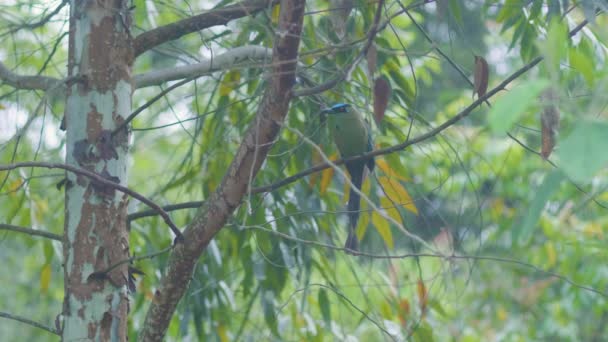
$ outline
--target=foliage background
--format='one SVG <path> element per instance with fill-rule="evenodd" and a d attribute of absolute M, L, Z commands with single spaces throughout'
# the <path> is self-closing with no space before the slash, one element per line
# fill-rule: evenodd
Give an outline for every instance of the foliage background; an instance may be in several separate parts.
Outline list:
<path fill-rule="evenodd" d="M 364 256 L 354 257 L 338 250 L 346 236 L 344 194 L 347 189 L 340 174 L 329 169 L 266 193 L 249 196 L 201 259 L 185 299 L 181 303 L 168 334 L 168 340 L 396 340 L 605 340 L 608 315 L 605 235 L 608 224 L 606 163 L 607 39 L 605 4 L 598 0 L 578 2 L 509 0 L 505 1 L 441 1 L 409 4 L 411 17 L 399 13 L 376 37 L 377 59 L 360 62 L 345 82 L 318 96 L 297 98 L 292 104 L 285 128 L 254 183 L 268 185 L 322 161 L 321 155 L 301 135 L 317 143 L 329 157 L 337 154 L 317 112 L 333 102 L 350 102 L 372 120 L 372 94 L 367 65 L 377 65 L 376 74 L 387 78 L 393 90 L 386 116 L 373 130 L 377 147 L 388 147 L 436 127 L 471 103 L 472 86 L 452 64 L 472 79 L 474 55 L 485 56 L 490 66 L 490 89 L 539 54 L 547 59 L 491 99 L 492 109 L 485 105 L 432 139 L 378 159 L 381 166 L 363 187 L 373 203 L 428 245 L 415 241 L 364 203 L 360 231 Z M 146 109 L 134 122 L 129 186 L 162 204 L 205 200 L 221 179 L 259 102 L 266 74 L 262 63 L 254 63 L 200 78 L 173 91 Z M 1 231 L 0 309 L 53 326 L 63 298 L 60 242 Z M 67 5 L 43 27 L 12 29 L 37 21 L 61 2 L 11 1 L 0 4 L 0 60 L 18 73 L 64 77 L 67 54 Z M 3 164 L 25 160 L 64 161 L 64 133 L 58 129 L 64 107 L 59 97 L 41 103 L 44 94 L 0 85 L 0 159 Z M 376 2 L 357 0 L 346 24 L 346 38 L 338 37 L 332 22 L 335 2 L 308 1 L 300 53 L 301 86 L 331 79 L 358 54 L 376 9 Z M 238 46 L 253 45 L 271 47 L 278 12 L 276 8 L 174 41 L 140 57 L 134 67 L 135 74 L 197 62 Z M 63 225 L 63 195 L 56 187 L 63 173 L 39 168 L 1 173 L 0 221 L 61 234 Z M 134 1 L 134 34 L 228 3 Z M 561 120 L 557 150 L 550 158 L 555 167 L 538 155 L 541 143 L 540 120 L 543 104 L 533 91 L 540 81 L 556 90 Z M 131 307 L 130 339 L 136 336 L 167 256 L 162 255 L 136 263 L 146 274 L 139 282 Z M 158 216 L 131 221 L 131 250 L 138 256 L 169 247 L 172 237 Z M 50 338 L 45 332 L 2 319 L 0 333 L 12 340 Z M 161 89 L 152 86 L 135 91 L 134 108 L 142 106 Z M 194 208 L 170 213 L 180 227 L 194 215 Z M 594 21 L 570 40 L 566 31 L 587 18 Z M 400 2 L 387 1 L 382 21 L 401 10 Z M 132 199 L 130 212 L 147 209 Z M 520 86 L 520 98 L 508 98 Z M 505 134 L 507 130 L 532 152 Z"/>

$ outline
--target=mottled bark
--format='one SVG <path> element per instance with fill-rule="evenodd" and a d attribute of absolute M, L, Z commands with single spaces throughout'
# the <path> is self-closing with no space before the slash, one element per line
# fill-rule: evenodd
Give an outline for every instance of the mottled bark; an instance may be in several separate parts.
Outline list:
<path fill-rule="evenodd" d="M 67 89 L 66 118 L 67 128 L 66 163 L 92 171 L 115 183 L 127 185 L 128 136 L 125 130 L 113 136 L 111 132 L 130 114 L 132 93 L 131 68 L 133 56 L 132 41 L 128 28 L 130 21 L 127 0 L 110 0 L 100 1 L 72 0 L 70 4 L 70 24 L 68 76 L 75 81 L 69 83 Z M 67 173 L 65 214 L 64 255 L 65 294 L 63 316 L 62 338 L 66 341 L 86 340 L 105 341 L 126 341 L 128 304 L 127 289 L 128 277 L 126 264 L 113 270 L 103 278 L 89 276 L 129 257 L 128 233 L 126 227 L 127 197 L 112 188 L 73 173 Z"/>
<path fill-rule="evenodd" d="M 149 309 L 144 326 L 139 337 L 139 341 L 162 341 L 176 307 L 187 288 L 197 261 L 213 237 L 217 234 L 240 203 L 247 190 L 251 180 L 251 174 L 255 177 L 278 135 L 283 121 L 288 111 L 292 88 L 295 82 L 295 71 L 305 4 L 305 0 L 281 0 L 279 25 L 273 51 L 271 79 L 263 97 L 254 120 L 250 125 L 228 171 L 218 189 L 208 199 L 184 232 L 185 243 L 177 245 L 170 258 L 169 263 Z"/>

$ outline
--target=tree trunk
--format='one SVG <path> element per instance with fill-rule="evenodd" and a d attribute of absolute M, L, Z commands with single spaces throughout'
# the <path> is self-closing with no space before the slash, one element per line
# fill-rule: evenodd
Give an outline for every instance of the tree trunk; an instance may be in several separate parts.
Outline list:
<path fill-rule="evenodd" d="M 70 21 L 67 97 L 65 119 L 67 134 L 66 163 L 93 171 L 112 181 L 127 185 L 128 132 L 124 129 L 118 133 L 113 131 L 130 113 L 133 87 L 131 79 L 132 51 L 132 41 L 129 30 L 130 18 L 127 0 L 106 0 L 98 1 L 70 0 Z M 68 172 L 66 185 L 64 251 L 65 298 L 64 302 L 62 336 L 64 341 L 88 340 L 107 341 L 126 341 L 128 304 L 128 265 L 119 266 L 107 274 L 90 277 L 95 272 L 100 272 L 129 257 L 129 244 L 126 226 L 127 197 L 111 188 L 103 186 L 83 177 Z"/>

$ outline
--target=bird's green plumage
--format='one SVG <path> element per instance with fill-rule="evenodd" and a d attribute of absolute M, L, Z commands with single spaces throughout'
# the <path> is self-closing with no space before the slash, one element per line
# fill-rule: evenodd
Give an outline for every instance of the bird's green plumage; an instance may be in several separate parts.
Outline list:
<path fill-rule="evenodd" d="M 369 124 L 364 120 L 360 113 L 348 105 L 344 105 L 338 104 L 328 111 L 328 123 L 341 157 L 346 158 L 363 154 L 372 150 L 373 146 L 371 139 Z M 360 200 L 360 195 L 354 191 L 350 191 L 348 206 L 350 226 L 348 237 L 345 246 L 345 248 L 357 251 L 358 247 L 358 242 L 355 232 L 359 216 Z M 374 160 L 373 159 L 348 162 L 346 164 L 347 169 L 351 177 L 351 181 L 356 188 L 360 190 L 363 180 L 365 167 L 372 171 L 374 167 Z"/>

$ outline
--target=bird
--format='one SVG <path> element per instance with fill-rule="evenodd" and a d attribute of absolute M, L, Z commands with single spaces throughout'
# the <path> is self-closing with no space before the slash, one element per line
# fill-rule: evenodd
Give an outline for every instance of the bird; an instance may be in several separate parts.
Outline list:
<path fill-rule="evenodd" d="M 373 150 L 373 145 L 369 123 L 364 119 L 360 113 L 349 104 L 341 103 L 337 103 L 331 107 L 322 111 L 327 114 L 327 120 L 332 136 L 342 158 L 349 158 L 369 152 Z M 360 195 L 355 191 L 350 191 L 347 208 L 348 208 L 349 226 L 348 236 L 344 248 L 353 251 L 358 251 L 359 242 L 356 235 L 356 229 L 359 216 L 360 202 Z M 360 191 L 365 173 L 365 168 L 372 172 L 375 166 L 374 158 L 363 160 L 351 161 L 345 163 L 347 170 L 350 175 L 352 184 Z"/>

